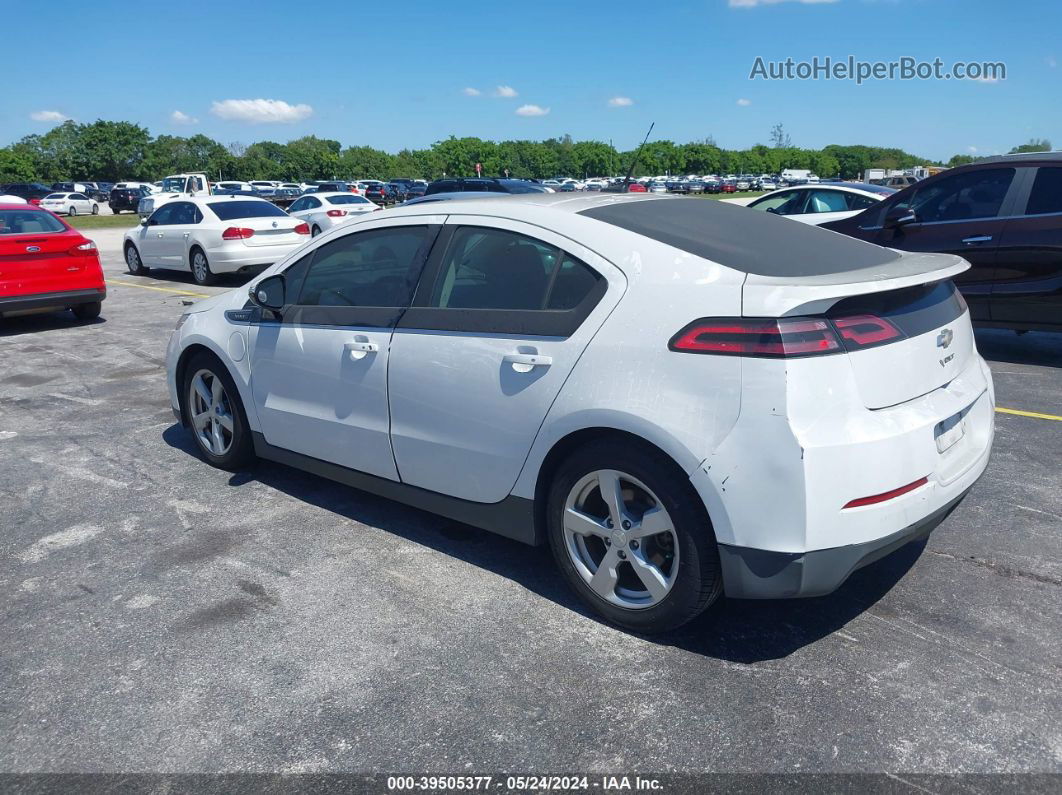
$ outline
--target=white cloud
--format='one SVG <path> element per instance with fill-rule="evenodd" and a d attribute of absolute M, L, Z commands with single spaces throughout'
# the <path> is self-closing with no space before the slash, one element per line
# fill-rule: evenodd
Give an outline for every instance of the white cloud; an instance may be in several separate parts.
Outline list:
<path fill-rule="evenodd" d="M 463 89 L 463 93 L 467 96 L 472 97 L 476 97 L 480 96 L 482 92 L 480 90 L 473 87 L 467 87 Z"/>
<path fill-rule="evenodd" d="M 500 85 L 495 88 L 494 96 L 501 98 L 514 98 L 518 96 L 518 92 L 513 87 L 506 85 Z"/>
<path fill-rule="evenodd" d="M 972 154 L 973 154 L 978 152 L 978 148 L 972 145 L 967 147 L 967 151 Z"/>
<path fill-rule="evenodd" d="M 189 125 L 198 123 L 198 118 L 193 117 L 179 110 L 174 110 L 170 115 L 170 119 L 173 124 L 182 125 Z"/>
<path fill-rule="evenodd" d="M 747 107 L 751 105 L 752 101 L 746 98 L 739 98 L 736 103 L 739 106 L 743 107 Z"/>
<path fill-rule="evenodd" d="M 30 113 L 30 118 L 35 121 L 42 122 L 64 122 L 70 118 L 65 115 L 55 110 L 43 110 Z"/>
<path fill-rule="evenodd" d="M 616 96 L 608 99 L 608 104 L 612 107 L 627 107 L 631 106 L 635 103 L 631 98 L 623 96 Z"/>
<path fill-rule="evenodd" d="M 229 99 L 221 101 L 213 101 L 211 109 L 211 113 L 225 120 L 255 123 L 293 123 L 306 119 L 314 113 L 312 107 L 306 104 L 292 105 L 282 100 L 266 99 Z"/>
<path fill-rule="evenodd" d="M 784 2 L 798 2 L 802 4 L 826 4 L 838 2 L 840 0 L 728 0 L 729 7 L 736 8 L 748 8 L 767 5 L 773 5 Z"/>
<path fill-rule="evenodd" d="M 544 108 L 538 105 L 532 104 L 525 104 L 517 109 L 515 112 L 518 115 L 528 117 L 535 117 L 548 115 L 550 111 L 550 108 Z"/>

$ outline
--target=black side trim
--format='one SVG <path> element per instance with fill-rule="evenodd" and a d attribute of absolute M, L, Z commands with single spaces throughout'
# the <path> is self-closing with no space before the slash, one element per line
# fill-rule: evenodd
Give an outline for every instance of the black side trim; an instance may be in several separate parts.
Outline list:
<path fill-rule="evenodd" d="M 0 297 L 0 313 L 20 311 L 53 307 L 70 307 L 83 304 L 99 302 L 106 298 L 106 288 L 69 291 L 5 297 Z"/>
<path fill-rule="evenodd" d="M 260 432 L 252 432 L 255 452 L 261 458 L 296 468 L 325 478 L 504 536 L 531 545 L 540 545 L 544 540 L 534 521 L 534 500 L 511 496 L 497 503 L 477 503 L 452 497 L 354 470 L 271 445 Z"/>
<path fill-rule="evenodd" d="M 730 598 L 771 599 L 821 596 L 832 592 L 841 586 L 854 571 L 878 560 L 907 544 L 926 537 L 951 513 L 968 491 L 918 522 L 891 535 L 866 543 L 800 553 L 787 553 L 722 544 L 718 545 L 726 595 Z"/>

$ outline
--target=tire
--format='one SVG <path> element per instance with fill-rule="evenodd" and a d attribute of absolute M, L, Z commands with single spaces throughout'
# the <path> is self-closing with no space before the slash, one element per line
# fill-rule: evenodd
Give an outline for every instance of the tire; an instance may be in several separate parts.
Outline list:
<path fill-rule="evenodd" d="M 93 302 L 73 306 L 71 310 L 77 319 L 81 321 L 88 321 L 98 318 L 101 312 L 102 302 Z"/>
<path fill-rule="evenodd" d="M 99 214 L 99 205 L 94 203 L 92 206 L 92 215 L 95 215 L 94 216 Z"/>
<path fill-rule="evenodd" d="M 134 245 L 128 244 L 125 250 L 125 256 L 128 272 L 133 275 L 144 275 L 148 273 L 149 269 L 143 264 L 138 251 Z"/>
<path fill-rule="evenodd" d="M 185 422 L 202 457 L 213 466 L 228 471 L 237 471 L 247 467 L 255 458 L 250 430 L 237 388 L 227 369 L 217 357 L 210 353 L 203 351 L 193 355 L 184 370 L 181 387 L 181 404 Z"/>
<path fill-rule="evenodd" d="M 196 283 L 203 286 L 209 286 L 215 284 L 217 279 L 216 275 L 211 272 L 207 258 L 204 252 L 198 248 L 193 248 L 189 254 L 190 265 L 193 277 Z"/>
<path fill-rule="evenodd" d="M 313 225 L 311 232 L 311 238 L 316 237 L 321 234 L 321 230 L 318 225 Z"/>
<path fill-rule="evenodd" d="M 558 467 L 548 491 L 546 511 L 549 542 L 563 576 L 587 605 L 613 624 L 639 633 L 650 634 L 675 629 L 700 615 L 723 591 L 718 551 L 708 514 L 686 475 L 671 459 L 650 445 L 610 437 L 582 446 Z M 623 499 L 620 527 L 616 527 L 615 514 L 603 500 L 603 485 L 613 491 L 618 482 Z M 651 528 L 661 528 L 661 532 L 649 534 Z M 654 522 L 643 529 L 642 520 Z M 602 569 L 607 557 L 612 565 Z"/>
<path fill-rule="evenodd" d="M 76 216 L 77 214 L 76 208 L 71 205 L 68 209 L 68 216 L 71 217 Z"/>

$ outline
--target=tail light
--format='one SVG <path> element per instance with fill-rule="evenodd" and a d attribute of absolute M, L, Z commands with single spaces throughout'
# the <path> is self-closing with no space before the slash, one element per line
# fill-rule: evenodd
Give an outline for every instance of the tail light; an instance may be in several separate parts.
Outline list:
<path fill-rule="evenodd" d="M 680 352 L 772 358 L 793 358 L 855 351 L 905 339 L 906 335 L 888 320 L 871 314 L 837 318 L 821 318 L 805 317 L 766 319 L 760 318 L 708 318 L 695 321 L 678 332 L 669 342 L 669 349 Z"/>
<path fill-rule="evenodd" d="M 304 235 L 310 235 L 310 229 L 308 223 L 301 223 L 295 226 L 293 231 L 297 234 Z"/>
<path fill-rule="evenodd" d="M 72 256 L 98 256 L 98 252 L 96 244 L 93 241 L 89 240 L 82 243 L 69 249 L 67 253 Z"/>
<path fill-rule="evenodd" d="M 222 233 L 222 240 L 238 240 L 251 238 L 255 233 L 253 229 L 236 227 L 228 227 Z"/>
<path fill-rule="evenodd" d="M 333 209 L 327 211 L 326 215 L 330 217 L 341 217 L 347 215 L 346 211 L 342 210 Z"/>

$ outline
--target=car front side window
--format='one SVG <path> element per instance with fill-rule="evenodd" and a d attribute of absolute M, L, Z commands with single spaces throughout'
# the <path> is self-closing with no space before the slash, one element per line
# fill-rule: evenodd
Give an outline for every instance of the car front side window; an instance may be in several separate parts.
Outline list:
<path fill-rule="evenodd" d="M 917 189 L 910 204 L 919 222 L 926 223 L 980 219 L 997 217 L 1015 174 L 1015 168 L 997 168 L 971 171 L 954 175 Z"/>

